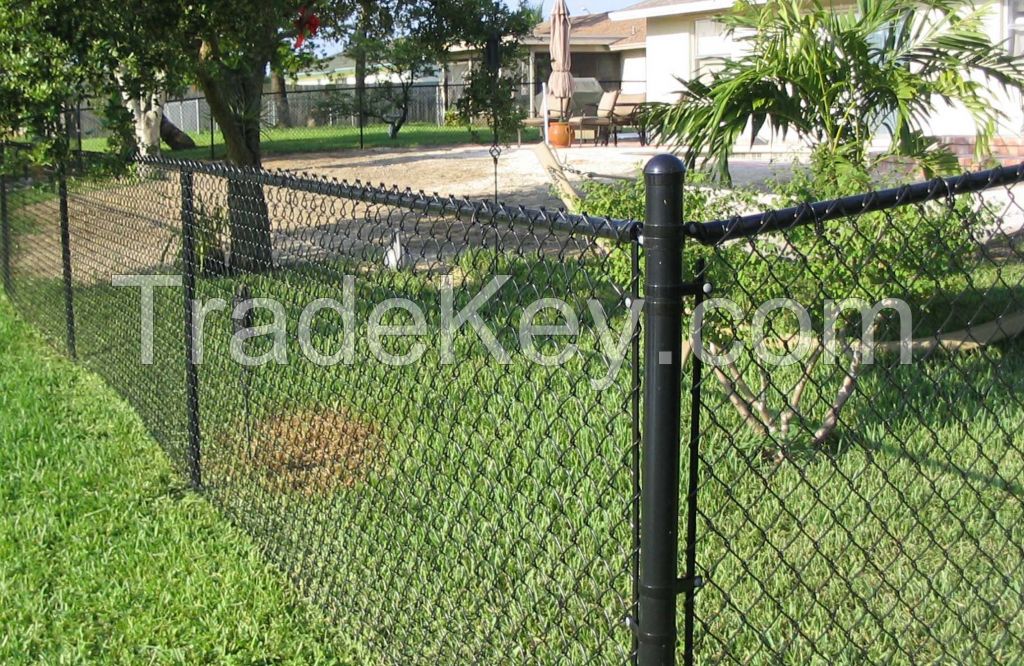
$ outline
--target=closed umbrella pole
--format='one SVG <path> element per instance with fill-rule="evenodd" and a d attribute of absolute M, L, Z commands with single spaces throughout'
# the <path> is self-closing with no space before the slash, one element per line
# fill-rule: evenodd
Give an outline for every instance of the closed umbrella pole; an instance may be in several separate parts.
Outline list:
<path fill-rule="evenodd" d="M 551 36 L 550 49 L 551 65 L 552 69 L 548 82 L 549 93 L 560 101 L 559 115 L 563 117 L 567 110 L 574 91 L 573 79 L 570 70 L 571 66 L 570 43 L 570 28 L 569 13 L 564 0 L 555 0 L 550 19 Z"/>

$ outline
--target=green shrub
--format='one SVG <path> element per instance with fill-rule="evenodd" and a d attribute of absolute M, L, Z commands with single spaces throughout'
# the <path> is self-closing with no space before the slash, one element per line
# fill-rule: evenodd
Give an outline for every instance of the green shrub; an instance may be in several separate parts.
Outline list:
<path fill-rule="evenodd" d="M 977 245 L 973 234 L 992 217 L 972 196 L 962 196 L 951 202 L 933 202 L 852 216 L 818 225 L 807 225 L 781 233 L 769 234 L 738 244 L 749 255 L 737 277 L 739 283 L 764 299 L 786 296 L 796 299 L 814 313 L 820 313 L 824 300 L 857 297 L 873 302 L 887 297 L 902 298 L 919 310 L 926 310 L 934 293 L 953 289 L 962 278 L 964 268 Z M 810 171 L 794 170 L 793 179 L 778 188 L 785 205 L 836 198 L 893 185 L 885 182 L 872 182 L 859 173 L 842 173 L 826 178 L 817 168 Z M 735 253 L 725 253 L 736 260 Z"/>
<path fill-rule="evenodd" d="M 317 98 L 310 111 L 310 116 L 318 126 L 323 126 L 340 124 L 358 114 L 358 105 L 353 92 L 347 90 L 329 90 Z"/>
<path fill-rule="evenodd" d="M 758 202 L 755 192 L 740 189 L 726 190 L 709 187 L 710 178 L 704 173 L 695 172 L 687 175 L 687 183 L 684 193 L 684 215 L 687 221 L 711 221 L 754 210 Z M 590 215 L 618 219 L 642 221 L 645 217 L 646 190 L 644 181 L 642 175 L 634 180 L 615 183 L 602 183 L 590 180 L 583 184 L 583 196 L 577 207 L 585 213 Z M 632 279 L 631 260 L 629 248 L 620 244 L 610 248 L 606 266 L 612 280 L 620 286 L 628 285 Z M 700 255 L 707 256 L 707 251 L 689 249 L 687 255 L 688 262 Z"/>

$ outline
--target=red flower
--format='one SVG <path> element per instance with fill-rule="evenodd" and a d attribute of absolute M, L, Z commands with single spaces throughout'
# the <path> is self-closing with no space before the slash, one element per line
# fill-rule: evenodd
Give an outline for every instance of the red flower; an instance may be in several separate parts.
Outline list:
<path fill-rule="evenodd" d="M 298 17 L 294 22 L 297 33 L 295 45 L 296 49 L 301 48 L 307 37 L 314 37 L 320 25 L 320 21 L 311 8 L 304 6 L 300 8 Z"/>

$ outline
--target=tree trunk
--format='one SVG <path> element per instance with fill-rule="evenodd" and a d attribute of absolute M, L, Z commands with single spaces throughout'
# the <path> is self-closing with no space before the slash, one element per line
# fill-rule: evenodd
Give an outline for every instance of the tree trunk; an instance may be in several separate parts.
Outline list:
<path fill-rule="evenodd" d="M 165 99 L 163 92 L 153 92 L 143 96 L 134 96 L 128 89 L 125 84 L 124 70 L 119 67 L 113 72 L 119 88 L 122 101 L 132 115 L 134 126 L 134 139 L 138 150 L 142 155 L 151 156 L 160 155 L 160 128 L 163 115 L 163 106 Z"/>
<path fill-rule="evenodd" d="M 292 127 L 289 101 L 287 92 L 286 79 L 281 71 L 272 68 L 270 77 L 271 79 L 271 86 L 272 102 L 275 112 L 275 125 L 278 127 Z"/>
<path fill-rule="evenodd" d="M 140 153 L 147 156 L 154 156 L 160 154 L 162 107 L 162 95 L 153 95 L 147 98 L 125 98 L 125 105 L 131 111 L 134 122 L 134 137 Z"/>
<path fill-rule="evenodd" d="M 166 116 L 162 116 L 159 131 L 160 138 L 170 147 L 172 151 L 181 150 L 192 149 L 196 147 L 195 143 L 189 136 L 170 121 Z"/>
<path fill-rule="evenodd" d="M 224 62 L 205 63 L 213 57 L 214 48 L 205 42 L 201 50 L 198 77 L 212 114 L 220 127 L 225 141 L 228 160 L 237 166 L 257 168 L 261 167 L 260 126 L 263 79 L 269 58 L 257 59 L 229 68 Z M 228 263 L 233 271 L 262 272 L 272 269 L 273 264 L 269 214 L 262 186 L 256 183 L 228 180 L 228 201 L 231 256 Z"/>
<path fill-rule="evenodd" d="M 230 254 L 229 265 L 232 270 L 250 273 L 260 273 L 273 269 L 272 242 L 270 228 L 269 213 L 262 186 L 257 183 L 246 181 L 228 180 L 228 196 L 230 243 Z"/>
<path fill-rule="evenodd" d="M 409 107 L 411 103 L 412 75 L 410 75 L 410 83 L 400 83 L 401 89 L 401 107 L 399 115 L 390 121 L 389 138 L 396 139 L 401 129 L 407 121 L 408 117 Z"/>

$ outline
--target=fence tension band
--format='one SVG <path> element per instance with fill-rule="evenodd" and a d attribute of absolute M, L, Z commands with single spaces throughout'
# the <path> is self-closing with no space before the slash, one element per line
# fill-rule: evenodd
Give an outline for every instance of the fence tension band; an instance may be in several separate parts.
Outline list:
<path fill-rule="evenodd" d="M 697 575 L 691 579 L 683 577 L 678 578 L 674 587 L 653 587 L 641 585 L 640 589 L 642 593 L 654 598 L 668 599 L 695 590 L 705 587 L 705 581 L 702 576 Z M 668 635 L 650 633 L 642 631 L 636 618 L 632 615 L 627 615 L 625 619 L 627 627 L 642 642 L 659 642 L 666 639 Z"/>

